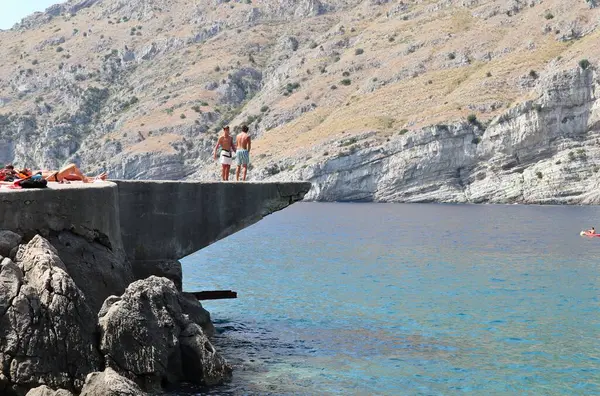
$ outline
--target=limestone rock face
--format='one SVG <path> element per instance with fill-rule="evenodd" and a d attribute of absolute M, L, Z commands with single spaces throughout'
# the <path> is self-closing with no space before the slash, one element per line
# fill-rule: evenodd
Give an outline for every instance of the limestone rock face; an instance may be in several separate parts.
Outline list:
<path fill-rule="evenodd" d="M 341 142 L 339 152 L 320 163 L 307 165 L 298 159 L 272 165 L 260 171 L 257 178 L 272 180 L 307 180 L 312 182 L 313 188 L 306 196 L 306 200 L 340 201 L 355 200 L 389 202 L 434 202 L 596 204 L 600 203 L 600 148 L 600 102 L 595 95 L 600 89 L 598 74 L 592 69 L 577 68 L 543 77 L 535 91 L 536 99 L 519 104 L 497 117 L 486 127 L 476 121 L 434 126 L 392 136 L 386 143 L 372 144 L 368 133 L 356 136 L 353 144 Z"/>
<path fill-rule="evenodd" d="M 18 253 L 16 264 L 7 258 L 2 262 L 0 272 L 0 375 L 4 380 L 5 393 L 25 394 L 27 390 L 42 384 L 76 391 L 82 387 L 87 373 L 99 370 L 102 365 L 100 354 L 96 347 L 96 320 L 83 294 L 66 272 L 65 267 L 52 246 L 40 236 L 36 236 Z"/>
<path fill-rule="evenodd" d="M 231 373 L 231 369 L 222 357 L 218 355 L 198 325 L 194 323 L 182 310 L 179 293 L 171 280 L 154 276 L 132 283 L 121 297 L 112 297 L 107 299 L 99 314 L 101 333 L 101 348 L 106 360 L 106 365 L 121 374 L 135 381 L 147 392 L 158 391 L 163 383 L 176 383 L 182 380 L 202 384 L 215 384 L 227 379 Z M 204 349 L 198 349 L 201 344 Z"/>
<path fill-rule="evenodd" d="M 136 383 L 120 375 L 109 367 L 103 372 L 95 372 L 88 375 L 80 396 L 143 396 L 147 394 L 142 391 Z"/>

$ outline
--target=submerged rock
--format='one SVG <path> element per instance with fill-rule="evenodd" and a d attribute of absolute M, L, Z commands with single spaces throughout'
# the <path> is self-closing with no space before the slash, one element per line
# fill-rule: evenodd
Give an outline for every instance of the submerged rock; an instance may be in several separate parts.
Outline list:
<path fill-rule="evenodd" d="M 184 312 L 182 308 L 181 296 L 171 280 L 152 276 L 148 278 L 132 283 L 121 297 L 111 297 L 106 300 L 99 314 L 101 331 L 101 348 L 106 360 L 106 365 L 124 376 L 136 381 L 145 391 L 152 392 L 160 390 L 162 384 L 171 384 L 183 381 L 206 385 L 218 384 L 231 376 L 231 369 L 226 362 L 216 351 L 198 324 L 194 323 Z"/>

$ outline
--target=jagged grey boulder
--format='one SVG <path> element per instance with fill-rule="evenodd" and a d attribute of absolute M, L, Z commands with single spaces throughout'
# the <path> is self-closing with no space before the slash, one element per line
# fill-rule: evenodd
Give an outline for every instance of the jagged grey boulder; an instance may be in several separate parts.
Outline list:
<path fill-rule="evenodd" d="M 99 319 L 101 330 L 101 349 L 107 366 L 138 383 L 144 391 L 152 392 L 160 390 L 161 384 L 185 381 L 200 384 L 215 384 L 230 378 L 231 369 L 224 360 L 215 350 L 198 325 L 182 312 L 181 297 L 172 281 L 151 275 L 149 278 L 132 283 L 121 297 L 112 297 L 107 299 L 99 314 Z"/>
<path fill-rule="evenodd" d="M 0 383 L 4 382 L 3 394 L 11 394 L 23 395 L 30 389 L 43 384 L 57 389 L 62 388 L 77 392 L 83 385 L 86 374 L 101 369 L 101 358 L 96 345 L 97 333 L 95 316 L 89 308 L 84 295 L 67 273 L 64 265 L 48 241 L 37 235 L 25 247 L 19 250 L 16 264 L 8 259 L 3 260 L 0 271 Z"/>
<path fill-rule="evenodd" d="M 88 375 L 80 396 L 143 396 L 147 394 L 142 391 L 136 383 L 120 375 L 111 368 L 107 368 L 104 372 L 95 372 Z"/>
<path fill-rule="evenodd" d="M 129 284 L 135 280 L 131 265 L 125 258 L 120 256 L 107 247 L 97 242 L 93 242 L 71 232 L 65 231 L 49 239 L 65 266 L 66 270 L 84 294 L 90 307 L 93 312 L 98 312 L 106 298 L 112 295 L 121 295 Z"/>
<path fill-rule="evenodd" d="M 215 329 L 210 317 L 210 313 L 200 304 L 198 300 L 192 293 L 180 293 L 180 301 L 183 312 L 188 315 L 191 321 L 199 325 L 205 334 L 210 337 L 215 334 Z"/>
<path fill-rule="evenodd" d="M 0 256 L 8 257 L 13 249 L 18 246 L 21 241 L 21 236 L 11 231 L 6 230 L 2 230 L 0 233 Z"/>
<path fill-rule="evenodd" d="M 74 394 L 67 390 L 62 389 L 54 390 L 45 385 L 42 385 L 29 391 L 26 396 L 74 396 L 72 395 Z"/>

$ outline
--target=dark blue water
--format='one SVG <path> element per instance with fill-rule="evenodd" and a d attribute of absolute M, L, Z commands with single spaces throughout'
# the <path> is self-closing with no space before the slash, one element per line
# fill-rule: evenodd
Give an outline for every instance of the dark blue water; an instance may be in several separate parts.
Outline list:
<path fill-rule="evenodd" d="M 212 392 L 217 394 L 326 394 L 437 395 L 470 392 L 477 394 L 600 394 L 600 239 L 579 237 L 580 230 L 593 226 L 600 229 L 600 207 L 350 204 L 301 203 L 270 216 L 259 223 L 184 259 L 184 287 L 188 290 L 234 289 L 240 294 L 237 300 L 206 302 L 220 333 L 213 342 L 235 367 L 233 382 Z"/>

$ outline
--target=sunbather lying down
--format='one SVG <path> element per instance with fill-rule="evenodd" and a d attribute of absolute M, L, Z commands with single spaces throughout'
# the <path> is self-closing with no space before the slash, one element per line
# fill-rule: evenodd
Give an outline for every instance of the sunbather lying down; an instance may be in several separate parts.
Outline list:
<path fill-rule="evenodd" d="M 71 164 L 64 167 L 58 171 L 41 171 L 43 176 L 47 181 L 52 182 L 56 182 L 63 183 L 73 181 L 81 181 L 85 183 L 90 183 L 96 181 L 102 181 L 107 180 L 108 174 L 104 172 L 97 176 L 93 177 L 89 177 L 85 176 L 75 164 Z"/>

